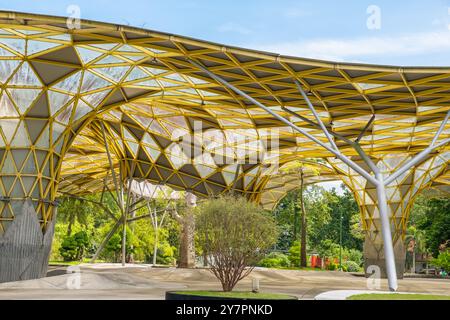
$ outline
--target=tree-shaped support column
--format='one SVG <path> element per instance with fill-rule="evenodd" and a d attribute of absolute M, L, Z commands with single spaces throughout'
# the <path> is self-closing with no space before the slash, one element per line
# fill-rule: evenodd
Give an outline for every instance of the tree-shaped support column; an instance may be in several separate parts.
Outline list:
<path fill-rule="evenodd" d="M 446 169 L 446 164 L 450 159 L 450 152 L 433 155 L 420 164 L 408 170 L 402 175 L 385 187 L 390 227 L 391 231 L 397 278 L 403 278 L 405 262 L 405 255 L 404 240 L 410 211 L 417 195 L 442 173 Z M 364 267 L 367 275 L 372 275 L 373 265 L 379 268 L 381 277 L 387 278 L 381 220 L 378 205 L 377 188 L 341 161 L 337 159 L 328 159 L 333 167 L 341 174 L 341 178 L 353 193 L 361 211 L 363 228 L 365 233 L 364 250 Z M 385 155 L 374 162 L 385 177 L 391 175 L 402 167 L 407 161 L 412 160 L 410 156 L 406 156 L 399 155 Z M 364 168 L 364 162 L 360 160 L 354 161 Z"/>

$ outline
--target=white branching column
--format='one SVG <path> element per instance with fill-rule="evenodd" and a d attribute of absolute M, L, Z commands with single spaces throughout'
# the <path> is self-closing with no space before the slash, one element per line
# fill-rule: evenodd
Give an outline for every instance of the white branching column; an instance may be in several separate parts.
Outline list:
<path fill-rule="evenodd" d="M 180 223 L 181 227 L 180 244 L 180 255 L 178 265 L 179 268 L 195 268 L 195 243 L 194 239 L 195 235 L 195 219 L 193 209 L 196 205 L 196 196 L 190 192 L 186 192 L 186 212 L 182 215 L 181 215 L 174 211 L 174 216 L 176 220 Z"/>
<path fill-rule="evenodd" d="M 450 153 L 444 153 L 430 157 L 422 163 L 414 168 L 409 170 L 386 187 L 386 192 L 392 237 L 394 249 L 396 269 L 398 278 L 403 278 L 405 262 L 405 254 L 404 239 L 411 208 L 417 195 L 443 172 L 450 157 Z M 362 225 L 365 231 L 364 252 L 364 263 L 366 272 L 371 265 L 379 266 L 382 277 L 386 277 L 385 261 L 380 217 L 377 202 L 377 188 L 339 160 L 331 159 L 331 163 L 342 175 L 342 179 L 353 192 L 360 209 L 362 217 Z M 399 155 L 387 155 L 374 161 L 379 169 L 386 175 L 390 175 L 412 157 Z M 364 162 L 354 160 L 360 165 L 364 167 Z"/>

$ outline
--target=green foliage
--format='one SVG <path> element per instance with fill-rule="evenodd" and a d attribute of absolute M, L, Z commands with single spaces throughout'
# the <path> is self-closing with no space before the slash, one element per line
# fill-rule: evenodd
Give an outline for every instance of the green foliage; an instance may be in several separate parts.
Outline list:
<path fill-rule="evenodd" d="M 362 250 L 363 238 L 364 238 L 361 224 L 361 220 L 358 206 L 352 194 L 346 188 L 342 195 L 337 194 L 335 190 L 327 191 L 323 188 L 319 186 L 309 186 L 304 193 L 305 206 L 308 220 L 307 229 L 307 249 L 316 251 L 320 244 L 324 240 L 329 239 L 336 243 L 339 243 L 341 214 L 343 218 L 342 225 L 343 246 L 350 249 Z M 281 200 L 279 205 L 274 209 L 274 214 L 281 231 L 277 244 L 277 249 L 282 250 L 289 250 L 296 240 L 300 240 L 294 236 L 299 234 L 299 227 L 302 224 L 296 223 L 296 210 L 299 210 L 298 203 L 299 196 L 298 189 L 290 192 Z"/>
<path fill-rule="evenodd" d="M 437 258 L 432 260 L 432 264 L 440 268 L 445 271 L 445 272 L 450 273 L 450 250 L 446 250 L 446 251 L 440 253 Z"/>
<path fill-rule="evenodd" d="M 412 211 L 410 215 L 410 224 L 414 226 L 419 230 L 422 230 L 424 233 L 423 237 L 425 241 L 425 250 L 431 252 L 435 258 L 439 255 L 439 247 L 444 243 L 450 239 L 450 198 L 448 197 L 434 195 L 430 196 L 425 193 L 416 200 Z"/>
<path fill-rule="evenodd" d="M 359 272 L 363 269 L 362 268 L 357 262 L 350 260 L 346 260 L 348 261 L 343 261 L 342 266 L 344 271 L 349 272 Z"/>
<path fill-rule="evenodd" d="M 122 255 L 122 242 L 123 234 L 121 229 L 118 233 L 114 234 L 105 246 L 104 250 L 101 257 L 105 257 L 108 260 L 115 262 L 120 262 Z M 126 235 L 126 246 L 125 244 L 127 254 L 133 254 L 135 250 L 133 245 L 134 237 L 127 226 Z"/>
<path fill-rule="evenodd" d="M 287 255 L 284 254 L 279 252 L 274 252 L 267 254 L 258 264 L 258 266 L 269 268 L 280 268 L 289 267 L 290 265 L 290 261 Z"/>
<path fill-rule="evenodd" d="M 338 270 L 339 266 L 339 265 L 332 260 L 330 260 L 326 266 L 326 269 L 332 271 Z"/>
<path fill-rule="evenodd" d="M 345 261 L 349 261 L 354 262 L 357 266 L 361 266 L 363 262 L 363 252 L 356 249 L 349 249 L 344 248 L 343 251 L 343 256 Z"/>
<path fill-rule="evenodd" d="M 327 240 L 322 240 L 318 248 L 318 252 L 320 256 L 320 257 L 325 258 L 329 258 L 329 259 L 338 257 L 340 252 L 340 246 L 329 239 L 325 239 Z"/>
<path fill-rule="evenodd" d="M 224 291 L 231 291 L 236 283 L 251 272 L 251 268 L 246 271 L 245 268 L 254 266 L 264 255 L 267 250 L 275 243 L 278 236 L 278 232 L 275 221 L 260 207 L 242 197 L 226 196 L 221 197 L 203 202 L 197 209 L 198 215 L 196 225 L 198 236 L 198 243 L 200 247 L 207 255 L 211 257 L 210 262 L 211 270 L 220 281 Z"/>
<path fill-rule="evenodd" d="M 291 247 L 289 249 L 289 256 L 288 256 L 292 266 L 299 267 L 300 265 L 300 252 L 301 246 L 299 241 L 295 241 Z"/>
<path fill-rule="evenodd" d="M 66 236 L 63 240 L 59 249 L 59 251 L 65 262 L 66 261 L 80 261 L 83 257 L 86 250 L 90 244 L 89 238 L 86 232 L 81 231 L 71 236 Z"/>

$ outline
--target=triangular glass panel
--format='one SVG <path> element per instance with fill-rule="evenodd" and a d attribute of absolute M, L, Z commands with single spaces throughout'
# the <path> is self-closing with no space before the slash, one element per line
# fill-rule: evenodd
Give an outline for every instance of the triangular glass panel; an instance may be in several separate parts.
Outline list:
<path fill-rule="evenodd" d="M 36 143 L 36 146 L 39 147 L 46 149 L 48 149 L 50 145 L 49 127 L 48 124 L 42 132 L 40 137 Z"/>
<path fill-rule="evenodd" d="M 11 150 L 11 152 L 15 162 L 16 162 L 17 168 L 20 171 L 21 168 L 22 170 L 22 166 L 26 159 L 29 152 L 28 150 L 24 149 L 19 149 L 15 150 Z"/>
<path fill-rule="evenodd" d="M 136 66 L 133 69 L 128 75 L 125 81 L 128 82 L 128 81 L 132 81 L 143 78 L 147 78 L 151 76 L 140 69 L 140 68 Z"/>
<path fill-rule="evenodd" d="M 112 83 L 94 74 L 87 70 L 84 74 L 83 81 L 80 93 L 83 93 L 112 85 Z"/>
<path fill-rule="evenodd" d="M 10 191 L 15 179 L 15 177 L 11 177 L 7 176 L 8 177 L 2 177 L 2 181 L 7 194 L 8 195 L 10 195 Z"/>
<path fill-rule="evenodd" d="M 25 54 L 25 41 L 24 39 L 10 38 L 0 38 L 0 43 L 11 49 L 20 54 L 23 55 Z"/>
<path fill-rule="evenodd" d="M 40 52 L 53 48 L 59 47 L 62 46 L 60 43 L 48 42 L 41 41 L 29 40 L 27 44 L 27 55 L 31 55 Z"/>
<path fill-rule="evenodd" d="M 19 123 L 19 120 L 15 119 L 2 119 L 2 121 L 0 123 L 0 128 L 1 128 L 6 140 L 6 143 L 10 143 L 12 139 L 17 127 Z"/>
<path fill-rule="evenodd" d="M 154 68 L 150 67 L 144 67 L 145 70 L 149 72 L 153 75 L 158 75 L 168 72 L 167 70 Z"/>
<path fill-rule="evenodd" d="M 55 120 L 62 123 L 66 125 L 69 123 L 72 112 L 73 106 L 74 106 L 74 102 L 72 102 L 72 103 L 62 111 L 55 117 Z"/>
<path fill-rule="evenodd" d="M 159 149 L 159 147 L 158 145 L 150 135 L 149 133 L 145 133 L 142 139 L 142 143 L 153 147 Z"/>
<path fill-rule="evenodd" d="M 111 67 L 99 68 L 95 69 L 95 71 L 100 73 L 104 76 L 116 82 L 120 82 L 120 81 L 124 76 L 129 69 L 131 67 L 127 66 L 120 66 L 116 67 Z"/>
<path fill-rule="evenodd" d="M 48 96 L 50 107 L 51 116 L 52 116 L 57 112 L 61 110 L 69 101 L 72 97 L 72 96 L 65 94 L 49 90 L 48 92 Z"/>
<path fill-rule="evenodd" d="M 36 180 L 36 178 L 32 177 L 31 177 L 26 176 L 22 177 L 22 182 L 24 186 L 27 197 L 31 195 L 33 186 Z"/>
<path fill-rule="evenodd" d="M 86 115 L 88 112 L 92 111 L 92 108 L 87 105 L 84 101 L 80 100 L 78 100 L 78 101 L 73 121 L 75 121 Z"/>
<path fill-rule="evenodd" d="M 1 169 L 2 174 L 16 174 L 17 172 L 14 160 L 10 152 L 7 152 L 7 154 L 3 164 L 2 171 Z"/>
<path fill-rule="evenodd" d="M 141 53 L 143 52 L 136 48 L 126 44 L 125 44 L 118 48 L 114 50 L 117 52 L 128 52 Z"/>
<path fill-rule="evenodd" d="M 66 128 L 66 127 L 56 123 L 53 123 L 52 130 L 52 144 L 55 144 L 57 141 L 61 136 L 64 132 Z"/>
<path fill-rule="evenodd" d="M 152 161 L 156 161 L 160 155 L 161 153 L 161 152 L 152 148 L 148 146 L 144 146 L 145 149 L 147 153 Z"/>
<path fill-rule="evenodd" d="M 148 87 L 160 89 L 162 88 L 160 84 L 155 80 L 151 79 L 143 81 L 135 83 L 134 83 L 131 85 L 137 86 Z"/>
<path fill-rule="evenodd" d="M 92 44 L 89 46 L 94 47 L 100 49 L 109 51 L 117 46 L 117 43 L 104 43 L 100 44 Z"/>
<path fill-rule="evenodd" d="M 0 83 L 5 83 L 10 77 L 15 70 L 16 70 L 20 63 L 20 60 L 0 60 Z"/>
<path fill-rule="evenodd" d="M 0 94 L 0 117 L 19 117 L 19 116 L 9 97 L 5 92 L 1 93 Z"/>
<path fill-rule="evenodd" d="M 23 114 L 26 112 L 32 103 L 37 97 L 41 91 L 40 89 L 32 89 L 14 88 L 16 89 L 9 88 L 8 90 L 14 102 L 19 109 L 20 113 Z"/>
<path fill-rule="evenodd" d="M 116 57 L 111 55 L 107 55 L 107 56 L 103 58 L 96 62 L 95 61 L 95 65 L 109 64 L 113 64 L 124 63 L 125 61 Z"/>
<path fill-rule="evenodd" d="M 24 62 L 17 70 L 13 76 L 9 81 L 8 84 L 11 85 L 37 86 L 42 86 L 41 82 L 34 71 L 33 71 L 28 62 Z"/>
<path fill-rule="evenodd" d="M 89 104 L 94 108 L 96 108 L 111 91 L 111 89 L 107 89 L 109 90 L 106 90 L 83 96 L 82 98 L 85 102 Z"/>
<path fill-rule="evenodd" d="M 72 93 L 77 93 L 79 89 L 79 85 L 81 77 L 81 71 L 79 71 L 54 85 L 53 88 L 54 88 L 66 91 Z"/>
<path fill-rule="evenodd" d="M 0 57 L 16 57 L 16 55 L 9 51 L 1 47 L 0 48 Z"/>
<path fill-rule="evenodd" d="M 87 49 L 82 47 L 75 47 L 83 63 L 86 64 L 90 63 L 90 62 L 104 54 L 103 52 L 96 51 Z"/>
<path fill-rule="evenodd" d="M 30 147 L 31 145 L 32 144 L 28 135 L 28 132 L 25 127 L 23 122 L 22 120 L 18 127 L 17 131 L 14 138 L 11 143 L 11 146 L 18 147 Z"/>

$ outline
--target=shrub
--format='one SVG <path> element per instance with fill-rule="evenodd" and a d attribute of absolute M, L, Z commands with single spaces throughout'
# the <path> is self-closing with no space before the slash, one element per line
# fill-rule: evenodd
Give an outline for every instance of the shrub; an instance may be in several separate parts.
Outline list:
<path fill-rule="evenodd" d="M 442 252 L 440 253 L 438 257 L 438 258 L 432 260 L 432 264 L 448 273 L 450 272 L 450 250 L 446 250 L 448 251 Z"/>
<path fill-rule="evenodd" d="M 326 265 L 326 269 L 332 271 L 337 270 L 339 266 L 335 262 L 331 261 Z"/>
<path fill-rule="evenodd" d="M 292 266 L 299 267 L 300 265 L 300 242 L 298 241 L 294 241 L 292 246 L 290 247 L 289 252 L 288 258 L 289 258 L 291 265 Z"/>
<path fill-rule="evenodd" d="M 265 256 L 258 264 L 258 266 L 269 268 L 276 268 L 289 267 L 290 265 L 290 261 L 287 255 L 277 252 L 272 252 Z"/>
<path fill-rule="evenodd" d="M 344 250 L 346 251 L 346 255 L 347 261 L 351 261 L 356 263 L 359 266 L 361 266 L 363 261 L 363 253 L 360 251 L 356 249 L 351 249 L 349 250 Z"/>
<path fill-rule="evenodd" d="M 61 246 L 59 250 L 61 256 L 63 257 L 64 261 L 79 261 L 83 259 L 84 254 L 90 243 L 87 233 L 83 231 L 81 231 L 71 236 L 67 236 L 62 240 Z"/>
<path fill-rule="evenodd" d="M 354 261 L 348 260 L 342 263 L 343 270 L 347 272 L 358 272 L 362 269 L 359 264 Z"/>
<path fill-rule="evenodd" d="M 274 219 L 265 213 L 262 208 L 242 197 L 226 196 L 221 197 L 203 202 L 198 208 L 197 227 L 199 244 L 202 251 L 210 257 L 211 272 L 216 276 L 221 283 L 224 291 L 231 291 L 237 283 L 249 274 L 255 265 L 272 245 L 276 243 L 278 235 L 278 230 Z"/>

